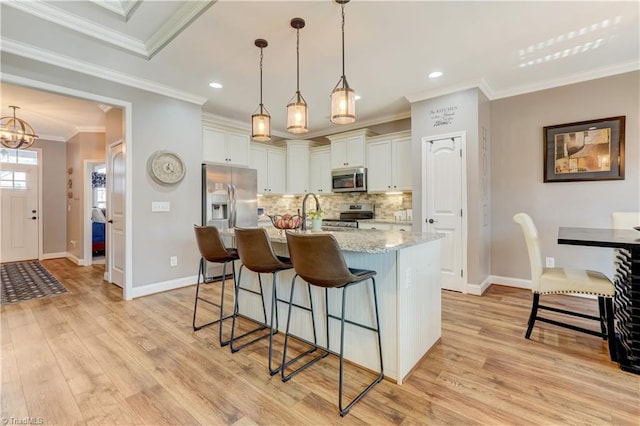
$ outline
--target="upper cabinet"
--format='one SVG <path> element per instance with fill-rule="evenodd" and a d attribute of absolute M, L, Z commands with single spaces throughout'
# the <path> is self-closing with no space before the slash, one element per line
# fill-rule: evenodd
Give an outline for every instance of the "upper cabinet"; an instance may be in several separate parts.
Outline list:
<path fill-rule="evenodd" d="M 408 191 L 412 191 L 412 160 L 411 155 L 412 147 L 410 130 L 381 136 L 372 139 L 367 143 L 368 188 L 368 192 Z"/>
<path fill-rule="evenodd" d="M 363 129 L 357 131 L 349 132 L 328 136 L 327 137 L 331 142 L 331 165 L 332 169 L 336 169 L 352 167 L 364 167 L 366 158 L 365 149 L 366 138 L 375 134 L 367 129 Z"/>
<path fill-rule="evenodd" d="M 286 156 L 287 154 L 287 194 L 298 195 L 303 195 L 309 192 L 309 182 L 310 172 L 309 168 L 310 150 L 310 141 L 304 140 L 289 140 L 287 143 Z"/>
<path fill-rule="evenodd" d="M 203 134 L 202 146 L 203 148 L 203 161 L 232 165 L 245 166 L 249 166 L 249 147 L 250 139 L 249 134 L 234 130 L 215 127 L 208 125 L 204 125 L 202 130 Z"/>
<path fill-rule="evenodd" d="M 251 156 L 250 167 L 257 170 L 257 189 L 259 194 L 272 195 L 281 195 L 286 193 L 286 167 L 287 163 L 286 156 L 286 152 L 284 149 L 256 143 L 251 143 Z"/>
<path fill-rule="evenodd" d="M 322 194 L 331 194 L 332 185 L 331 170 L 331 146 L 321 146 L 323 147 L 311 148 L 310 151 L 309 174 L 309 187 L 311 192 Z"/>

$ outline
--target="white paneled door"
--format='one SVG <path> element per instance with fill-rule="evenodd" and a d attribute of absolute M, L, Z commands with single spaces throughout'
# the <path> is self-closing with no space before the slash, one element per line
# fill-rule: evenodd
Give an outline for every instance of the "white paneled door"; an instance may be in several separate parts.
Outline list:
<path fill-rule="evenodd" d="M 38 259 L 39 253 L 38 239 L 39 211 L 38 202 L 39 198 L 38 159 L 37 151 L 26 151 L 4 150 L 0 167 L 1 219 L 1 243 L 0 262 L 10 262 L 34 259 Z"/>
<path fill-rule="evenodd" d="M 463 269 L 464 262 L 463 195 L 463 145 L 461 136 L 436 139 L 423 138 L 423 145 L 425 172 L 423 176 L 423 202 L 425 206 L 423 210 L 423 231 L 439 233 L 445 236 L 442 242 L 441 277 L 441 284 L 443 289 L 466 292 L 466 275 Z"/>
<path fill-rule="evenodd" d="M 107 248 L 108 258 L 107 260 L 108 280 L 113 283 L 124 288 L 125 272 L 125 178 L 125 158 L 123 148 L 123 142 L 109 147 L 107 190 L 107 206 L 108 210 L 107 219 Z"/>

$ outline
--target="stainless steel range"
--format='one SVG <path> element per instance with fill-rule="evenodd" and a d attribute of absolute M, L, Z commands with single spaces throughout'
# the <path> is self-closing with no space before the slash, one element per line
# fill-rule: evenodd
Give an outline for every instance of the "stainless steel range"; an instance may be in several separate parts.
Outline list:
<path fill-rule="evenodd" d="M 323 229 L 329 230 L 334 229 L 358 229 L 358 220 L 370 219 L 374 218 L 374 204 L 341 204 L 341 210 L 339 219 L 323 219 Z"/>

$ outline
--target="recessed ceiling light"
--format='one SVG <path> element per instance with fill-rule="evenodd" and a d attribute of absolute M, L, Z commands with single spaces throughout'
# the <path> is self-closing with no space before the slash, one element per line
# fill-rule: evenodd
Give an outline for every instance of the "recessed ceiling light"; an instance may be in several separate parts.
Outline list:
<path fill-rule="evenodd" d="M 434 78 L 442 77 L 443 73 L 439 71 L 434 71 L 429 74 L 428 77 L 433 79 Z"/>
<path fill-rule="evenodd" d="M 213 88 L 219 89 L 223 87 L 221 83 L 215 82 L 213 82 L 208 85 Z"/>

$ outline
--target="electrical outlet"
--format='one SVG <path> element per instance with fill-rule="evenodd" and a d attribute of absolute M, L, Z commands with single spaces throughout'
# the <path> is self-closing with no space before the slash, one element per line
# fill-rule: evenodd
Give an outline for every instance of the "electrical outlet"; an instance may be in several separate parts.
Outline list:
<path fill-rule="evenodd" d="M 178 264 L 178 257 L 176 256 L 171 256 L 170 259 L 170 266 L 173 267 L 177 266 Z"/>
<path fill-rule="evenodd" d="M 545 262 L 546 260 L 546 267 L 552 268 L 555 267 L 555 259 L 552 257 L 546 257 Z"/>
<path fill-rule="evenodd" d="M 77 244 L 78 243 L 74 240 L 71 240 L 70 243 L 71 246 L 75 248 Z"/>

